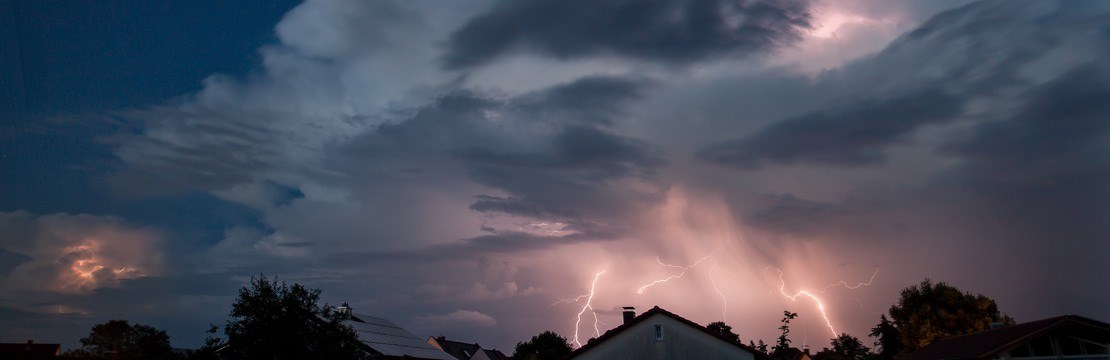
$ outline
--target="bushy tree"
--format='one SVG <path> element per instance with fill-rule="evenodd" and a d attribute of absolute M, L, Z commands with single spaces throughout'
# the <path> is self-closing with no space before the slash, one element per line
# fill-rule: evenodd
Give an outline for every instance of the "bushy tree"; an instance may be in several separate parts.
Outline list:
<path fill-rule="evenodd" d="M 919 284 L 902 290 L 898 302 L 890 308 L 889 312 L 894 325 L 899 332 L 903 351 L 908 352 L 919 349 L 937 340 L 947 337 L 988 330 L 992 323 L 999 322 L 1008 324 L 1013 323 L 1013 319 L 1000 313 L 994 300 L 980 294 L 973 295 L 958 289 L 943 282 L 933 283 L 929 278 Z"/>
<path fill-rule="evenodd" d="M 513 355 L 513 359 L 522 360 L 528 359 L 549 360 L 559 359 L 569 354 L 572 350 L 568 340 L 564 337 L 552 331 L 545 331 L 532 337 L 529 341 L 518 342 Z"/>
<path fill-rule="evenodd" d="M 870 336 L 877 339 L 874 344 L 876 347 L 876 355 L 879 360 L 891 360 L 901 353 L 902 345 L 899 330 L 895 327 L 893 323 L 886 318 L 885 314 L 883 314 L 880 321 L 875 327 L 871 329 Z"/>
<path fill-rule="evenodd" d="M 141 324 L 131 324 L 125 320 L 111 320 L 105 323 L 99 324 L 93 326 L 88 337 L 80 339 L 84 351 L 67 353 L 67 356 L 82 358 L 143 359 L 175 359 L 169 338 L 165 331 Z"/>
<path fill-rule="evenodd" d="M 710 322 L 706 327 L 709 331 L 728 339 L 733 342 L 740 343 L 739 335 L 733 332 L 731 326 L 722 321 Z"/>
<path fill-rule="evenodd" d="M 342 315 L 332 311 L 330 305 L 318 306 L 320 290 L 310 289 L 295 283 L 291 286 L 277 280 L 260 276 L 251 278 L 250 286 L 241 288 L 224 329 L 226 343 L 210 340 L 207 347 L 223 349 L 219 352 L 220 358 L 241 359 L 360 359 L 368 357 L 359 347 L 355 331 L 343 322 Z"/>
<path fill-rule="evenodd" d="M 863 360 L 869 358 L 869 348 L 863 345 L 859 339 L 843 332 L 841 335 L 831 340 L 832 352 L 845 359 L 854 360 Z"/>

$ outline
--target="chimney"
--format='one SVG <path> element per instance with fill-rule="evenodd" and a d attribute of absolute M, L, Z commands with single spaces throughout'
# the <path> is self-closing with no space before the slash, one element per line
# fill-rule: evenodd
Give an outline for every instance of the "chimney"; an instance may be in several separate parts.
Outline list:
<path fill-rule="evenodd" d="M 810 356 L 810 348 L 808 345 L 804 345 L 803 348 L 803 352 L 806 356 Z"/>
<path fill-rule="evenodd" d="M 349 306 L 347 302 L 344 302 L 344 303 L 336 308 L 336 312 L 344 319 L 350 319 L 352 314 L 352 310 Z"/>
<path fill-rule="evenodd" d="M 635 318 L 635 314 L 634 307 L 629 306 L 625 306 L 624 308 L 623 306 L 623 322 L 624 324 L 628 324 L 630 322 Z"/>

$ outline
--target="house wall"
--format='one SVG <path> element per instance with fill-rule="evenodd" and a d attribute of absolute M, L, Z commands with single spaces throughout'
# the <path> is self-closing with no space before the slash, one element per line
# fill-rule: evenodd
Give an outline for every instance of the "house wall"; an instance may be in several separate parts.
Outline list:
<path fill-rule="evenodd" d="M 662 314 L 657 314 L 642 321 L 576 357 L 576 359 L 657 360 L 700 359 L 730 359 L 753 360 L 755 355 L 747 351 Z M 663 340 L 657 341 L 654 327 L 657 323 L 663 325 Z"/>

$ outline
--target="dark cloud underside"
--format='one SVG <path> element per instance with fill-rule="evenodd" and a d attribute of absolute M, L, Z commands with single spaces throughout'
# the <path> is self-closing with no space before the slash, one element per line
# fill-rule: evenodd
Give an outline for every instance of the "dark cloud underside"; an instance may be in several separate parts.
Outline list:
<path fill-rule="evenodd" d="M 676 1 L 559 1 L 541 0 L 500 2 L 487 14 L 474 18 L 452 34 L 443 61 L 446 68 L 463 68 L 481 65 L 513 51 L 526 51 L 562 59 L 601 55 L 616 55 L 639 60 L 683 64 L 732 53 L 743 55 L 759 54 L 800 39 L 799 31 L 811 25 L 806 1 L 722 1 L 698 0 Z"/>
<path fill-rule="evenodd" d="M 496 212 L 533 217 L 550 217 L 568 219 L 618 212 L 614 210 L 652 198 L 651 194 L 622 185 L 627 181 L 654 182 L 655 171 L 664 164 L 658 150 L 644 142 L 614 132 L 610 127 L 627 102 L 638 97 L 648 82 L 618 78 L 586 78 L 570 83 L 504 100 L 489 98 L 472 92 L 460 92 L 441 97 L 433 104 L 423 107 L 412 117 L 399 123 L 383 125 L 352 142 L 349 151 L 363 164 L 371 164 L 380 171 L 405 168 L 414 163 L 443 163 L 443 167 L 429 172 L 442 175 L 446 167 L 457 167 L 474 182 L 505 191 L 510 197 L 483 196 L 470 208 L 483 212 Z"/>
<path fill-rule="evenodd" d="M 741 169 L 755 169 L 767 164 L 791 164 L 800 163 L 856 166 L 879 163 L 886 159 L 883 150 L 888 146 L 901 142 L 918 127 L 928 124 L 949 121 L 959 114 L 963 100 L 937 90 L 928 90 L 891 98 L 861 101 L 842 109 L 825 110 L 781 121 L 751 136 L 710 146 L 698 154 L 699 158 L 715 163 Z"/>

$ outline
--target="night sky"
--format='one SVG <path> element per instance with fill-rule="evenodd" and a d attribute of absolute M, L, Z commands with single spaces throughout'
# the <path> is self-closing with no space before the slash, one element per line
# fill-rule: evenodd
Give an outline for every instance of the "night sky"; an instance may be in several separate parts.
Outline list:
<path fill-rule="evenodd" d="M 437 335 L 511 352 L 514 344 L 546 329 L 582 342 L 619 324 L 622 305 L 646 310 L 656 305 L 703 324 L 724 319 L 745 340 L 774 340 L 783 309 L 799 313 L 791 333 L 796 345 L 826 346 L 835 330 L 864 338 L 902 289 L 928 278 L 989 296 L 1019 322 L 1070 313 L 1110 321 L 1110 2 L 1100 1 L 539 1 L 405 1 L 323 0 L 232 3 L 212 0 L 168 2 L 0 0 L 0 342 L 55 342 L 72 349 L 93 324 L 121 318 L 167 330 L 175 347 L 199 347 L 210 324 L 223 324 L 239 287 L 259 273 L 321 289 L 323 303 L 350 303 L 355 312 L 388 318 L 420 336 Z"/>

